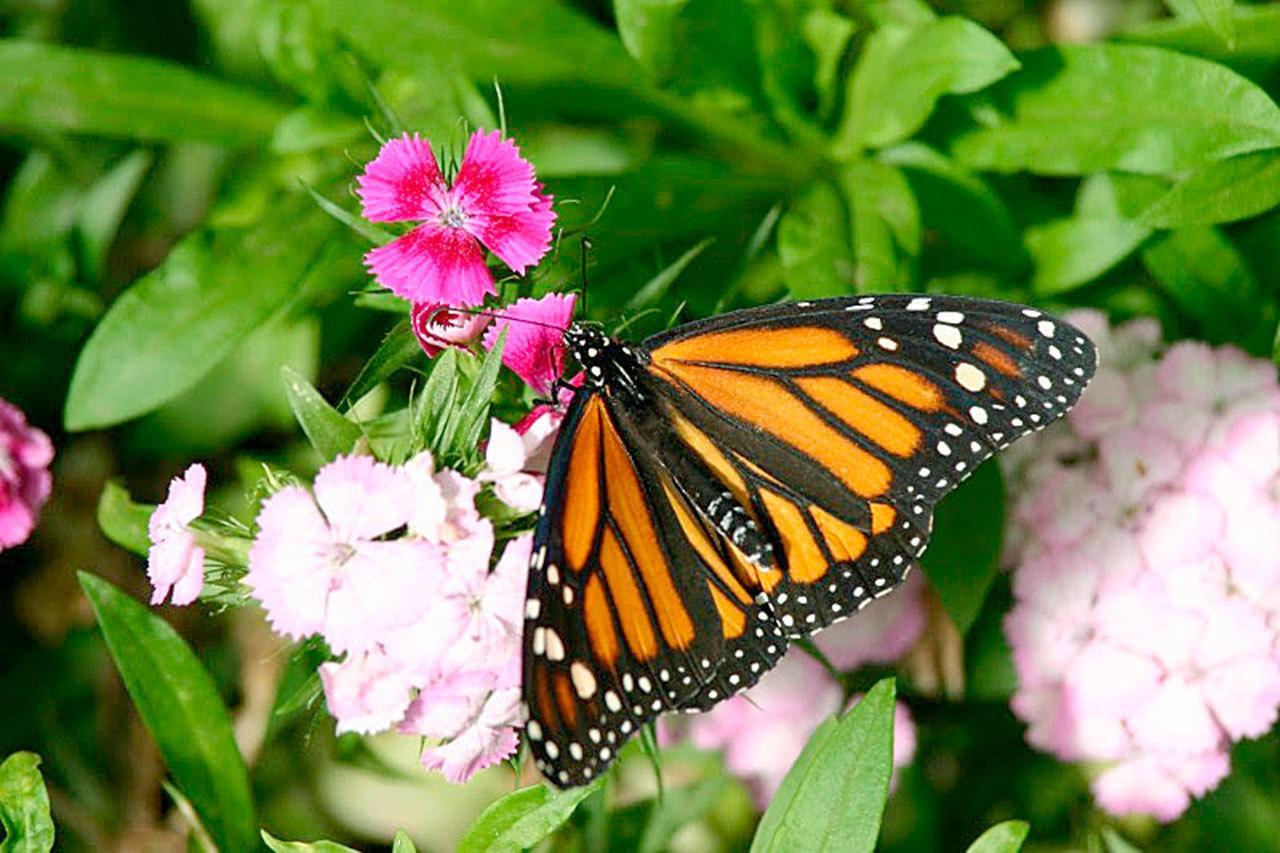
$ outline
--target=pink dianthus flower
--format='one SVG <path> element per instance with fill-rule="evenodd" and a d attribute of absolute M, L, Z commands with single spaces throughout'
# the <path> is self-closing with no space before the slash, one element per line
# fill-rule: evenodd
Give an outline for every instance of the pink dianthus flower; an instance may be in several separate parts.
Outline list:
<path fill-rule="evenodd" d="M 411 311 L 411 325 L 420 346 L 428 357 L 434 357 L 444 348 L 465 349 L 465 344 L 480 336 L 490 320 L 489 314 L 473 313 L 451 307 L 442 303 L 416 302 Z"/>
<path fill-rule="evenodd" d="M 44 432 L 28 424 L 25 414 L 7 401 L 0 399 L 0 551 L 14 547 L 26 541 L 36 524 L 41 508 L 50 495 L 53 480 L 49 468 L 54 453 L 51 441 Z"/>
<path fill-rule="evenodd" d="M 373 222 L 420 222 L 412 231 L 367 253 L 365 262 L 379 283 L 414 303 L 441 303 L 466 306 L 480 304 L 485 296 L 497 292 L 483 252 L 486 247 L 520 276 L 548 250 L 555 216 L 551 196 L 544 194 L 530 163 L 521 157 L 517 146 L 498 132 L 476 131 L 470 138 L 455 180 L 448 184 L 428 141 L 415 134 L 389 140 L 357 180 L 365 218 Z"/>
<path fill-rule="evenodd" d="M 541 396 L 549 398 L 554 382 L 562 376 L 566 349 L 563 339 L 564 333 L 571 321 L 576 302 L 576 294 L 549 293 L 538 299 L 519 299 L 503 310 L 486 332 L 483 341 L 485 349 L 493 349 L 502 331 L 507 330 L 502 357 L 503 363 L 520 377 Z"/>
<path fill-rule="evenodd" d="M 1231 741 L 1268 732 L 1280 713 L 1280 391 L 1273 366 L 1231 348 L 1181 342 L 1158 357 L 1149 322 L 1098 333 L 1102 361 L 1098 376 L 1071 417 L 1005 461 L 1018 497 L 1010 513 L 1024 533 L 1005 554 L 1013 569 L 1015 603 L 1004 623 L 1020 682 L 1011 707 L 1028 725 L 1028 742 L 1064 760 L 1102 764 L 1092 788 L 1101 807 L 1115 814 L 1140 813 L 1171 821 L 1227 774 Z"/>
<path fill-rule="evenodd" d="M 166 500 L 156 507 L 149 520 L 148 527 L 151 544 L 148 555 L 148 576 L 153 586 L 152 605 L 159 604 L 172 594 L 171 603 L 179 606 L 189 604 L 197 598 L 203 587 L 205 550 L 198 543 L 190 524 L 204 513 L 207 474 L 203 465 L 197 463 L 188 467 L 182 476 L 174 478 L 170 483 Z"/>

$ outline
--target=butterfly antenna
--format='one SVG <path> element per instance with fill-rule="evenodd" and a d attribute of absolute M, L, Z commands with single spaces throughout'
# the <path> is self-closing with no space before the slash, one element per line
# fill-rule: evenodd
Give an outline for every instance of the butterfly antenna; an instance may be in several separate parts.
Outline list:
<path fill-rule="evenodd" d="M 587 311 L 588 265 L 588 253 L 593 245 L 589 237 L 584 236 L 581 241 L 581 270 L 580 275 L 581 281 L 582 303 L 582 316 L 586 317 Z"/>

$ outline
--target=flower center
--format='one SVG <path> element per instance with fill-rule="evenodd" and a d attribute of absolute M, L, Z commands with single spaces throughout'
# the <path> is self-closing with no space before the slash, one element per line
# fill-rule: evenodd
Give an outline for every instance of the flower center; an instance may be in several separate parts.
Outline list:
<path fill-rule="evenodd" d="M 443 225 L 447 227 L 458 228 L 464 227 L 468 218 L 466 213 L 458 206 L 452 206 L 446 208 L 441 211 L 438 217 L 438 221 Z"/>

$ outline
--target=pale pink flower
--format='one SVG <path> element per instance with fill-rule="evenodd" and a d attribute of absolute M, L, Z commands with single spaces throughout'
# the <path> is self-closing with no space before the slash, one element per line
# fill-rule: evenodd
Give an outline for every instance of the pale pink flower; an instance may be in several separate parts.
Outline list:
<path fill-rule="evenodd" d="M 493 691 L 485 699 L 478 712 L 469 719 L 464 727 L 444 743 L 424 750 L 420 760 L 425 768 L 439 770 L 450 782 L 463 783 L 480 770 L 493 765 L 515 754 L 518 744 L 518 737 L 515 727 L 523 722 L 520 713 L 520 688 L 508 688 Z"/>
<path fill-rule="evenodd" d="M 1102 768 L 1092 787 L 1100 806 L 1116 814 L 1143 813 L 1170 821 L 1227 774 L 1230 741 L 1267 733 L 1280 715 L 1280 392 L 1273 365 L 1230 348 L 1183 342 L 1155 361 L 1157 343 L 1144 332 L 1126 346 L 1119 329 L 1103 347 L 1102 385 L 1088 389 L 1067 428 L 1073 435 L 1048 447 L 1045 461 L 1012 467 L 1013 519 L 1027 527 L 1008 557 L 1014 565 L 1015 604 L 1004 622 L 1020 684 L 1011 707 L 1028 724 L 1027 741 L 1063 760 L 1097 763 Z M 1096 389 L 1103 400 L 1086 406 Z"/>
<path fill-rule="evenodd" d="M 549 398 L 554 383 L 563 373 L 565 354 L 563 335 L 571 321 L 576 301 L 576 294 L 550 293 L 538 299 L 519 299 L 503 310 L 486 332 L 483 341 L 485 349 L 493 349 L 502 331 L 507 330 L 502 357 L 503 363 L 520 377 L 541 396 Z"/>
<path fill-rule="evenodd" d="M 843 621 L 820 632 L 813 637 L 813 642 L 836 669 L 850 671 L 867 664 L 889 664 L 897 661 L 917 642 L 924 630 L 926 621 L 923 574 L 917 571 L 911 573 L 901 587 L 892 595 L 873 600 L 854 618 Z"/>
<path fill-rule="evenodd" d="M 429 589 L 440 564 L 433 549 L 426 543 L 377 541 L 407 523 L 413 508 L 414 489 L 404 472 L 363 456 L 344 456 L 326 465 L 316 476 L 312 493 L 299 486 L 287 486 L 265 500 L 257 520 L 259 531 L 250 552 L 246 584 L 265 608 L 270 623 L 280 632 L 296 639 L 322 632 L 335 652 L 362 651 L 376 643 L 381 626 L 408 617 L 414 602 L 395 594 L 399 584 L 388 584 L 393 591 L 380 590 L 379 576 L 395 572 L 403 583 L 410 578 Z M 367 596 L 387 601 L 393 610 L 373 623 L 363 623 L 349 613 L 362 610 L 360 603 Z M 337 609 L 330 617 L 334 593 L 340 593 Z"/>
<path fill-rule="evenodd" d="M 555 403 L 539 403 L 523 418 L 514 427 L 524 444 L 526 456 L 525 470 L 531 473 L 545 474 L 549 466 L 552 450 L 566 411 L 572 401 L 576 388 L 582 384 L 584 374 L 580 372 L 559 389 Z"/>
<path fill-rule="evenodd" d="M 405 670 L 378 649 L 350 656 L 345 661 L 322 664 L 319 669 L 328 709 L 337 721 L 337 733 L 352 732 L 367 734 L 383 731 L 403 719 L 410 704 L 412 683 Z"/>
<path fill-rule="evenodd" d="M 520 512 L 531 512 L 539 507 L 543 493 L 543 482 L 541 477 L 528 472 L 528 449 L 523 436 L 510 426 L 496 419 L 492 419 L 490 433 L 485 452 L 486 468 L 478 477 L 479 481 L 492 483 L 495 495 L 504 503 Z M 536 435 L 531 437 L 536 441 Z"/>
<path fill-rule="evenodd" d="M 25 414 L 7 401 L 0 399 L 0 551 L 14 547 L 26 541 L 36 524 L 41 508 L 51 494 L 52 478 L 49 469 L 54 453 L 51 441 L 44 432 L 28 424 Z"/>
<path fill-rule="evenodd" d="M 176 477 L 170 482 L 166 500 L 156 507 L 149 519 L 148 528 L 151 545 L 149 550 L 147 572 L 153 588 L 150 604 L 158 605 L 171 595 L 173 605 L 185 605 L 195 601 L 203 587 L 205 551 L 197 542 L 190 524 L 204 513 L 207 474 L 203 465 L 197 463 L 188 467 L 182 476 Z"/>
<path fill-rule="evenodd" d="M 408 300 L 469 306 L 481 303 L 486 295 L 495 293 L 494 280 L 485 260 L 486 247 L 520 276 L 549 249 L 554 214 L 551 199 L 536 181 L 532 165 L 522 158 L 516 145 L 498 132 L 477 131 L 471 136 L 455 181 L 449 186 L 427 140 L 407 134 L 386 144 L 357 180 L 365 218 L 374 222 L 421 222 L 411 232 L 366 254 L 366 263 L 380 284 Z"/>
<path fill-rule="evenodd" d="M 1097 777 L 1092 784 L 1092 789 L 1099 804 L 1110 813 L 1118 815 L 1151 815 L 1162 821 L 1172 821 L 1188 808 L 1192 796 L 1200 796 L 1217 785 L 1229 773 L 1229 758 L 1225 751 L 1212 751 L 1206 753 L 1173 757 L 1138 755 L 1114 765 Z"/>
<path fill-rule="evenodd" d="M 466 349 L 465 345 L 479 336 L 491 320 L 487 313 L 477 313 L 455 308 L 442 303 L 420 302 L 414 304 L 411 313 L 411 325 L 420 346 L 428 357 L 434 357 L 444 348 Z"/>

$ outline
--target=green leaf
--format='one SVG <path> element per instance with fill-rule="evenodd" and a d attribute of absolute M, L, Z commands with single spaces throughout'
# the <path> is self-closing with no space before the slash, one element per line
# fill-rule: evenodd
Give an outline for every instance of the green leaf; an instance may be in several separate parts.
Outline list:
<path fill-rule="evenodd" d="M 257 92 L 198 74 L 184 67 L 152 59 L 26 41 L 0 40 L 0 124 L 42 132 L 63 131 L 155 141 L 201 141 L 233 145 L 249 145 L 267 140 L 286 109 L 281 104 Z"/>
<path fill-rule="evenodd" d="M 979 467 L 970 478 L 939 503 L 935 511 L 931 539 L 921 563 L 927 577 L 951 619 L 962 633 L 967 632 L 980 610 L 998 570 L 1004 530 L 1005 500 L 1004 483 L 997 463 L 989 461 Z"/>
<path fill-rule="evenodd" d="M 0 766 L 0 824 L 6 833 L 0 843 L 0 853 L 46 853 L 54 848 L 55 830 L 46 789 L 39 770 L 40 756 L 30 752 L 17 752 L 10 755 Z"/>
<path fill-rule="evenodd" d="M 384 338 L 375 352 L 361 369 L 343 397 L 342 409 L 347 410 L 376 386 L 387 379 L 397 370 L 414 360 L 422 350 L 411 327 L 409 318 L 405 317 L 396 323 Z"/>
<path fill-rule="evenodd" d="M 1139 221 L 1151 227 L 1168 228 L 1229 222 L 1252 217 L 1280 205 L 1280 151 L 1265 151 L 1208 163 L 1194 170 L 1164 195 L 1139 215 Z"/>
<path fill-rule="evenodd" d="M 1055 294 L 1064 292 L 1088 283 L 1130 256 L 1152 234 L 1152 229 L 1134 221 L 1111 217 L 1095 218 L 1072 217 L 1029 228 L 1025 232 L 1026 247 L 1034 262 L 1033 287 L 1042 294 Z"/>
<path fill-rule="evenodd" d="M 1183 313 L 1195 320 L 1199 327 L 1199 335 L 1215 343 L 1232 342 L 1256 354 L 1268 352 L 1277 314 L 1276 301 L 1264 297 L 1258 284 L 1238 250 L 1218 229 L 1211 227 L 1193 227 L 1175 230 L 1152 241 L 1143 251 L 1142 259 L 1148 270 Z"/>
<path fill-rule="evenodd" d="M 1234 47 L 1235 39 L 1235 33 L 1233 13 L 1234 9 L 1233 0 L 1194 0 L 1194 5 L 1207 25 L 1222 41 L 1228 47 Z"/>
<path fill-rule="evenodd" d="M 313 842 L 292 842 L 279 840 L 269 834 L 266 830 L 261 830 L 261 837 L 266 846 L 275 853 L 360 853 L 360 851 L 336 842 L 325 840 Z"/>
<path fill-rule="evenodd" d="M 998 38 L 972 21 L 956 17 L 945 17 L 912 29 L 888 25 L 872 34 L 863 50 L 849 86 L 843 122 L 832 145 L 837 156 L 850 157 L 863 147 L 881 147 L 906 139 L 922 126 L 942 95 L 971 93 L 983 89 L 1020 67 L 1018 62 Z"/>
<path fill-rule="evenodd" d="M 892 771 L 892 744 L 896 689 L 891 678 L 878 682 L 842 720 L 834 717 L 824 722 L 810 738 L 799 758 L 788 772 L 760 822 L 751 846 L 752 853 L 768 851 L 839 850 L 851 853 L 874 850 Z"/>
<path fill-rule="evenodd" d="M 507 329 L 503 328 L 491 349 L 485 353 L 478 373 L 460 407 L 456 409 L 456 437 L 451 444 L 456 450 L 475 448 L 488 426 L 488 416 L 502 363 L 502 356 L 507 336 Z"/>
<path fill-rule="evenodd" d="M 1280 5 L 1274 4 L 1236 5 L 1230 21 L 1235 34 L 1234 45 L 1230 47 L 1208 24 L 1195 18 L 1175 18 L 1150 21 L 1115 34 L 1115 39 L 1167 48 L 1213 60 L 1227 66 L 1256 81 L 1262 81 L 1280 66 L 1280 52 L 1275 48 L 1280 42 Z"/>
<path fill-rule="evenodd" d="M 222 850 L 249 850 L 257 847 L 257 831 L 246 768 L 237 747 L 228 715 L 212 680 L 188 645 L 165 621 L 103 579 L 81 572 L 78 577 L 125 685 L 178 787 L 194 806 L 206 830 Z"/>
<path fill-rule="evenodd" d="M 919 205 L 922 229 L 936 237 L 930 244 L 930 257 L 938 255 L 944 247 L 970 261 L 1009 275 L 1016 275 L 1027 267 L 1029 260 L 1019 231 L 1006 205 L 981 178 L 930 147 L 919 143 L 911 142 L 879 151 L 878 160 L 902 170 Z"/>
<path fill-rule="evenodd" d="M 578 805 L 601 786 L 598 780 L 591 785 L 563 790 L 556 790 L 544 785 L 536 785 L 513 792 L 489 806 L 469 829 L 458 843 L 457 853 L 515 853 L 535 846 L 566 822 Z"/>
<path fill-rule="evenodd" d="M 83 257 L 88 274 L 95 279 L 101 279 L 108 252 L 126 212 L 153 159 L 150 151 L 138 150 L 125 157 L 108 171 L 86 194 L 79 211 L 77 225 L 83 245 Z"/>
<path fill-rule="evenodd" d="M 290 304 L 320 248 L 332 238 L 335 226 L 305 198 L 298 198 L 276 210 L 268 221 L 245 229 L 197 232 L 181 241 L 159 267 L 136 282 L 115 301 L 79 354 L 64 410 L 65 427 L 72 431 L 106 427 L 142 415 L 190 388 L 248 335 Z"/>
<path fill-rule="evenodd" d="M 147 556 L 151 545 L 149 534 L 149 520 L 155 506 L 136 503 L 132 501 L 126 488 L 117 481 L 109 481 L 105 485 L 99 499 L 97 509 L 97 521 L 104 534 L 114 543 L 140 556 Z"/>
<path fill-rule="evenodd" d="M 813 54 L 815 59 L 813 84 L 819 97 L 818 114 L 824 117 L 830 113 L 839 91 L 839 77 L 842 59 L 857 28 L 855 23 L 833 9 L 820 6 L 809 11 L 804 17 L 801 28 L 805 40 Z"/>
<path fill-rule="evenodd" d="M 308 187 L 307 191 L 318 206 L 329 215 L 352 231 L 375 245 L 382 245 L 395 239 L 395 235 L 378 226 L 371 223 L 352 213 Z"/>
<path fill-rule="evenodd" d="M 415 401 L 418 410 L 416 418 L 417 434 L 424 440 L 424 444 L 439 458 L 446 444 L 444 439 L 456 405 L 459 391 L 459 352 L 450 347 L 432 360 L 430 373 L 420 395 Z"/>
<path fill-rule="evenodd" d="M 1041 174 L 1076 175 L 1109 170 L 1164 175 L 1204 165 L 1204 161 L 1280 146 L 1280 108 L 1257 86 L 1235 73 L 1212 62 L 1156 48 L 1116 44 L 1047 47 L 1022 56 L 1023 68 L 983 94 L 991 96 L 994 107 L 974 107 L 979 126 L 959 134 L 951 143 L 954 157 L 973 168 L 1009 172 L 1025 170 Z"/>
<path fill-rule="evenodd" d="M 315 449 L 325 461 L 330 461 L 342 454 L 350 453 L 362 436 L 360 428 L 332 407 L 306 379 L 286 365 L 281 371 L 290 405 L 299 424 Z"/>
<path fill-rule="evenodd" d="M 921 251 L 922 237 L 919 208 L 909 183 L 900 169 L 877 160 L 864 160 L 851 165 L 841 172 L 841 184 L 852 210 L 852 238 L 855 262 L 854 283 L 859 292 L 892 291 L 907 289 L 914 283 L 916 263 Z"/>
<path fill-rule="evenodd" d="M 854 267 L 848 239 L 847 217 L 840 195 L 827 182 L 814 184 L 796 199 L 783 215 L 778 225 L 777 245 L 785 279 L 792 298 L 807 299 L 850 293 L 853 289 Z"/>
<path fill-rule="evenodd" d="M 706 238 L 689 249 L 640 288 L 624 307 L 625 311 L 636 311 L 656 305 L 666 294 L 670 288 L 684 271 L 715 239 Z"/>
<path fill-rule="evenodd" d="M 533 3 L 516 0 L 435 0 L 427 5 L 415 0 L 311 0 L 310 4 L 336 32 L 379 65 L 413 71 L 433 57 L 447 57 L 472 78 L 489 80 L 496 76 L 505 84 L 580 82 L 595 86 L 629 88 L 639 84 L 644 75 L 617 39 L 586 16 L 555 0 Z"/>
<path fill-rule="evenodd" d="M 967 853 L 1017 853 L 1021 848 L 1030 828 L 1028 822 L 1017 820 L 1009 820 L 993 826 L 988 829 L 967 848 Z"/>
<path fill-rule="evenodd" d="M 417 853 L 417 849 L 411 837 L 403 830 L 397 830 L 392 845 L 392 853 Z"/>
<path fill-rule="evenodd" d="M 689 0 L 614 0 L 613 5 L 619 36 L 628 53 L 655 78 L 664 78 L 670 70 L 674 60 L 676 40 L 675 36 L 676 20 Z"/>

